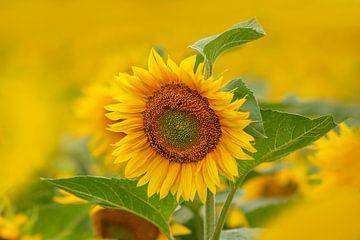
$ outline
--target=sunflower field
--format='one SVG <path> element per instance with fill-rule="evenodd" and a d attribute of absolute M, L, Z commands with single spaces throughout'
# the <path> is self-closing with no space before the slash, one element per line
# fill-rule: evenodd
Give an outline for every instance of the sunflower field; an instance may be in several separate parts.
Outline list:
<path fill-rule="evenodd" d="M 136 1 L 48 0 L 14 1 L 0 0 L 0 240 L 87 240 L 98 239 L 145 240 L 360 240 L 360 0 L 304 0 L 204 1 L 172 0 Z"/>

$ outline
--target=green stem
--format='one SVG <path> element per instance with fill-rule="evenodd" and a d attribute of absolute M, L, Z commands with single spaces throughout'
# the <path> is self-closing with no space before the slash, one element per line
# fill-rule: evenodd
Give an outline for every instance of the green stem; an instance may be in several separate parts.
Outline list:
<path fill-rule="evenodd" d="M 230 191 L 224 204 L 222 209 L 213 235 L 212 240 L 219 240 L 221 235 L 221 230 L 222 232 L 223 227 L 228 215 L 232 201 L 237 190 L 237 189 L 242 182 L 245 178 L 246 175 L 242 175 L 244 176 L 239 176 L 238 180 L 234 183 L 230 182 Z"/>
<path fill-rule="evenodd" d="M 237 189 L 236 188 L 232 182 L 230 185 L 230 191 L 224 204 L 221 212 L 215 229 L 214 234 L 212 239 L 215 240 L 221 239 L 220 238 L 221 232 L 228 214 L 232 201 Z"/>
<path fill-rule="evenodd" d="M 214 231 L 215 225 L 215 206 L 214 195 L 209 191 L 208 190 L 207 197 L 205 207 L 205 213 L 204 232 L 204 239 L 206 240 L 210 240 L 211 237 Z"/>
<path fill-rule="evenodd" d="M 204 238 L 204 231 L 203 226 L 204 228 L 204 223 L 202 218 L 199 214 L 199 212 L 197 212 L 194 216 L 195 225 L 196 229 L 196 234 L 197 240 L 203 240 Z"/>
<path fill-rule="evenodd" d="M 203 219 L 200 214 L 200 206 L 199 206 L 196 204 L 189 202 L 185 202 L 185 206 L 191 210 L 194 215 L 195 234 L 197 240 L 204 240 L 204 223 Z"/>
<path fill-rule="evenodd" d="M 208 189 L 207 196 L 205 207 L 205 211 L 204 230 L 204 240 L 210 240 L 215 228 L 215 197 Z M 205 79 L 207 79 L 211 77 L 213 73 L 213 67 L 211 63 L 207 60 L 205 60 Z"/>

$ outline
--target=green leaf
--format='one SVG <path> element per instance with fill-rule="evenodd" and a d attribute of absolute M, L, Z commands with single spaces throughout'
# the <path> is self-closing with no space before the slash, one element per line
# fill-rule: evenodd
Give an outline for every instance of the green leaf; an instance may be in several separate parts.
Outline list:
<path fill-rule="evenodd" d="M 245 112 L 250 112 L 250 118 L 253 122 L 245 129 L 245 131 L 256 138 L 266 138 L 262 117 L 258 103 L 253 93 L 244 83 L 240 78 L 236 78 L 228 84 L 223 90 L 228 91 L 232 91 L 234 94 L 233 101 L 245 97 L 248 99 L 240 109 Z"/>
<path fill-rule="evenodd" d="M 231 28 L 219 34 L 202 39 L 190 46 L 190 47 L 197 51 L 212 65 L 213 65 L 218 57 L 225 52 L 233 48 L 237 47 L 246 43 L 257 39 L 265 35 L 264 31 L 255 18 L 250 20 L 237 24 Z"/>
<path fill-rule="evenodd" d="M 204 61 L 204 57 L 202 55 L 198 54 L 196 56 L 196 61 L 194 67 L 194 73 L 196 72 L 199 66 L 199 64 L 203 63 Z"/>
<path fill-rule="evenodd" d="M 136 214 L 151 222 L 159 228 L 167 237 L 171 238 L 169 227 L 169 220 L 171 215 L 176 208 L 177 204 L 173 196 L 170 195 L 162 200 L 161 201 L 157 195 L 150 198 L 147 197 L 147 191 L 145 186 L 141 187 L 136 187 L 136 181 L 126 179 L 110 178 L 91 176 L 78 176 L 73 178 L 63 179 L 44 179 L 44 181 L 51 183 L 57 187 L 75 195 L 94 204 L 100 205 L 106 208 L 119 209 L 128 211 Z"/>
<path fill-rule="evenodd" d="M 260 228 L 240 228 L 242 229 L 237 229 L 223 230 L 221 234 L 221 240 L 236 240 L 234 239 L 243 240 L 253 240 L 257 239 L 260 235 L 262 231 Z"/>
<path fill-rule="evenodd" d="M 63 240 L 70 239 L 90 239 L 94 237 L 94 236 L 89 216 L 89 209 L 90 209 L 88 205 L 67 205 L 52 204 L 48 205 L 44 205 L 39 208 L 37 212 L 38 216 L 35 222 L 35 225 L 31 228 L 30 234 L 37 234 L 41 235 L 43 239 Z"/>
<path fill-rule="evenodd" d="M 238 161 L 239 174 L 245 175 L 256 166 L 263 162 L 271 162 L 286 156 L 292 152 L 304 147 L 319 139 L 336 126 L 331 116 L 324 116 L 312 120 L 303 116 L 269 110 L 261 111 L 263 119 L 265 132 L 267 138 L 257 139 L 255 145 L 257 152 L 253 156 L 255 160 L 245 161 Z"/>

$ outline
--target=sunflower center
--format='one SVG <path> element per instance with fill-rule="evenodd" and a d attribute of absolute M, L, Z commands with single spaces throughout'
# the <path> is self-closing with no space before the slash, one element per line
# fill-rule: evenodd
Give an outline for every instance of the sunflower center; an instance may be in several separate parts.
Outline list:
<path fill-rule="evenodd" d="M 199 135 L 199 124 L 195 118 L 189 114 L 185 112 L 177 111 L 179 110 L 166 109 L 160 117 L 159 119 L 159 123 L 163 136 L 167 143 L 173 147 L 181 149 L 185 149 L 192 146 L 197 142 Z"/>
<path fill-rule="evenodd" d="M 164 157 L 170 160 L 183 163 L 188 162 L 196 162 L 202 160 L 210 151 L 214 150 L 221 136 L 221 128 L 219 120 L 214 111 L 209 106 L 207 99 L 203 98 L 197 91 L 193 90 L 181 83 L 177 84 L 173 83 L 162 86 L 153 96 L 149 97 L 143 116 L 145 129 L 150 145 Z"/>

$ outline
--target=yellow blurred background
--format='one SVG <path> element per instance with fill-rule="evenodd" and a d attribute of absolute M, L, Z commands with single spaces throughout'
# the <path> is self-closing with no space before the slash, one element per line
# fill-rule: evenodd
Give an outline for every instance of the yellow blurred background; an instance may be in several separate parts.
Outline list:
<path fill-rule="evenodd" d="M 92 82 L 110 81 L 119 71 L 128 71 L 131 65 L 144 66 L 150 47 L 160 47 L 177 60 L 194 53 L 187 46 L 204 37 L 218 33 L 241 21 L 256 17 L 267 32 L 267 36 L 226 55 L 217 63 L 216 73 L 226 72 L 225 77 L 245 76 L 250 83 L 264 81 L 268 87 L 260 98 L 275 101 L 294 94 L 302 99 L 318 99 L 333 100 L 358 105 L 360 101 L 360 0 L 272 0 L 236 1 L 232 0 L 214 1 L 165 0 L 145 1 L 90 1 L 52 0 L 12 1 L 0 0 L 0 193 L 18 191 L 26 183 L 38 178 L 38 171 L 48 166 L 58 150 L 63 135 L 68 131 L 73 119 L 73 106 L 83 87 Z"/>

